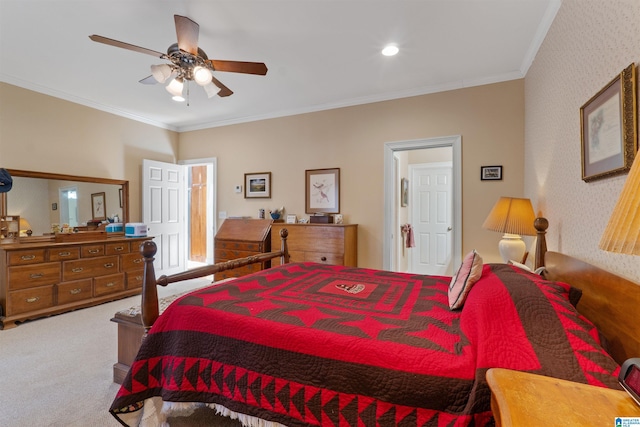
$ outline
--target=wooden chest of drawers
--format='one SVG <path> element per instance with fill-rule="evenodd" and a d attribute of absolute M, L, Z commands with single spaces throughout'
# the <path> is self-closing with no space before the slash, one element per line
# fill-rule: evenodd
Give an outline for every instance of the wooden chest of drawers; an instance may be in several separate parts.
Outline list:
<path fill-rule="evenodd" d="M 290 262 L 313 262 L 357 267 L 357 224 L 292 224 L 274 223 L 271 229 L 272 247 L 280 248 L 280 230 L 285 227 L 288 231 L 287 241 L 290 257 Z M 272 265 L 280 265 L 280 258 L 272 259 Z"/>
<path fill-rule="evenodd" d="M 131 238 L 117 237 L 98 241 L 57 243 L 49 242 L 22 244 L 5 244 L 0 247 L 0 320 L 4 328 L 14 327 L 16 322 L 59 313 L 137 294 L 141 292 L 143 269 L 143 258 L 139 251 L 140 244 L 149 238 Z"/>
<path fill-rule="evenodd" d="M 261 219 L 226 219 L 221 226 L 215 237 L 214 260 L 217 263 L 245 257 L 261 253 L 270 252 L 271 248 L 270 228 L 273 220 Z M 270 267 L 270 262 L 259 264 L 255 264 L 235 269 L 222 272 L 215 275 L 215 280 L 220 280 L 229 277 L 237 277 L 264 269 Z"/>

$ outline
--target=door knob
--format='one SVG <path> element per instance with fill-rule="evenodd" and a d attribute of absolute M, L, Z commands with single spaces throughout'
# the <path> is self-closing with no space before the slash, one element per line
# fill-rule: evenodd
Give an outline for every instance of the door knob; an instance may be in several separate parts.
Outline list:
<path fill-rule="evenodd" d="M 447 231 L 452 231 L 452 227 L 450 225 L 447 229 Z"/>

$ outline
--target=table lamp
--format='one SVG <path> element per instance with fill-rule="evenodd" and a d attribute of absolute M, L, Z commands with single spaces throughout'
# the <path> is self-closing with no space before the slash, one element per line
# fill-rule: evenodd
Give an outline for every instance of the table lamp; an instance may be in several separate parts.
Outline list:
<path fill-rule="evenodd" d="M 505 263 L 511 260 L 518 262 L 525 262 L 526 245 L 521 238 L 521 235 L 536 235 L 536 230 L 534 226 L 535 215 L 533 209 L 530 199 L 506 197 L 501 197 L 494 206 L 483 224 L 483 228 L 494 231 L 504 233 L 499 244 L 499 251 Z"/>
<path fill-rule="evenodd" d="M 20 218 L 20 222 L 19 226 L 20 230 L 20 235 L 24 235 L 31 236 L 32 232 L 32 231 L 31 227 L 29 223 L 25 218 L 21 217 Z"/>
<path fill-rule="evenodd" d="M 634 255 L 640 255 L 640 191 L 638 191 L 640 184 L 640 160 L 636 157 L 624 185 L 621 193 L 602 236 L 599 244 L 599 248 L 610 252 Z"/>

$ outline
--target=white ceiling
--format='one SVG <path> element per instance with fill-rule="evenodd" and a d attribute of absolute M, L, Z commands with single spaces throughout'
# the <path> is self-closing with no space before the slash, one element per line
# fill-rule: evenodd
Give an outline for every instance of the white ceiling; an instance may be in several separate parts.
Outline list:
<path fill-rule="evenodd" d="M 559 7 L 559 0 L 184 0 L 0 0 L 0 81 L 169 129 L 184 131 L 417 95 L 520 78 L 524 77 Z M 215 76 L 235 93 L 229 97 L 208 99 L 201 87 L 191 84 L 190 105 L 174 102 L 161 85 L 142 85 L 139 80 L 150 75 L 150 65 L 164 62 L 152 56 L 93 42 L 87 36 L 96 34 L 161 52 L 176 41 L 173 14 L 188 16 L 200 25 L 199 46 L 213 59 L 265 62 L 269 70 L 266 76 L 215 72 Z M 380 51 L 387 42 L 400 46 L 400 53 L 394 57 L 382 57 Z"/>

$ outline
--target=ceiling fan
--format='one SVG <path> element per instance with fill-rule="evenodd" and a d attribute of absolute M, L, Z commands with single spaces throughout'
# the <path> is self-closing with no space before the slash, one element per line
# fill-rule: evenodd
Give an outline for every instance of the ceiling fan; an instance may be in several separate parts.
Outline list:
<path fill-rule="evenodd" d="M 217 94 L 221 97 L 231 96 L 233 92 L 212 75 L 212 71 L 219 71 L 261 75 L 266 75 L 267 69 L 265 63 L 222 60 L 209 59 L 204 51 L 198 47 L 199 25 L 189 18 L 178 15 L 174 15 L 175 24 L 178 42 L 173 44 L 167 49 L 167 54 L 93 34 L 89 38 L 93 41 L 142 53 L 170 61 L 170 64 L 151 65 L 152 75 L 139 81 L 144 84 L 152 84 L 169 82 L 165 89 L 174 96 L 174 100 L 184 101 L 183 92 L 185 81 L 194 81 L 199 85 L 203 87 L 209 99 Z"/>

